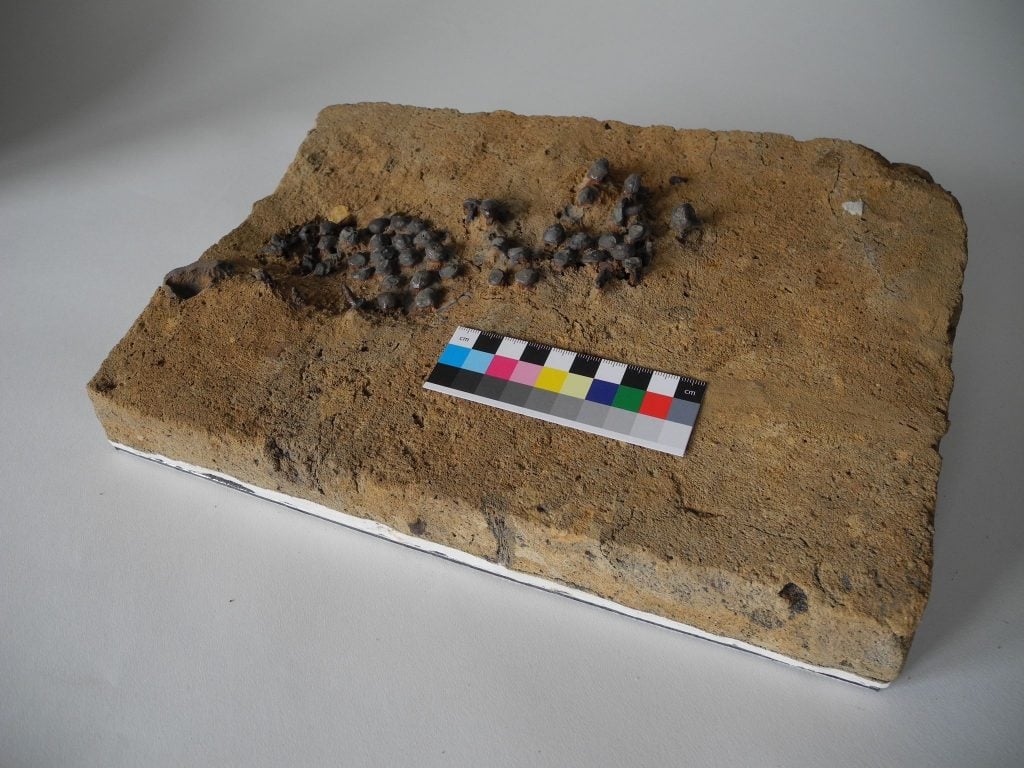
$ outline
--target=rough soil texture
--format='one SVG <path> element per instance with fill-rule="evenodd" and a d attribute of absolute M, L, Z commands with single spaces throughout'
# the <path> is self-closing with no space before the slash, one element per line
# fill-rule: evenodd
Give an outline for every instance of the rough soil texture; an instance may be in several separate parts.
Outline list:
<path fill-rule="evenodd" d="M 359 104 L 325 108 L 275 192 L 255 205 L 249 218 L 171 280 L 194 279 L 189 290 L 160 288 L 89 384 L 89 393 L 109 438 L 311 500 L 641 609 L 817 664 L 886 682 L 897 676 L 929 593 L 940 438 L 947 428 L 951 351 L 966 257 L 966 230 L 958 203 L 921 169 L 892 163 L 862 146 L 839 140 L 798 141 L 784 135 L 632 126 L 616 122 Z M 687 456 L 678 458 L 426 391 L 420 387 L 455 326 L 461 324 L 703 379 L 710 383 Z M 507 228 L 532 245 L 574 194 L 591 160 L 609 157 L 616 185 L 630 172 L 643 173 L 656 249 L 652 264 L 637 288 L 619 280 L 599 291 L 587 269 L 545 275 L 533 289 L 490 288 L 471 258 L 484 244 L 487 228 L 462 222 L 464 197 L 505 200 L 514 218 Z M 447 286 L 440 310 L 390 314 L 349 308 L 343 293 L 347 275 L 301 276 L 258 255 L 273 234 L 339 209 L 346 206 L 360 223 L 393 210 L 420 216 L 449 231 L 468 268 Z M 666 227 L 672 208 L 690 200 L 706 224 L 682 245 Z M 608 228 L 608 196 L 580 222 L 596 231 Z M 843 202 L 863 200 L 863 218 L 846 212 Z"/>

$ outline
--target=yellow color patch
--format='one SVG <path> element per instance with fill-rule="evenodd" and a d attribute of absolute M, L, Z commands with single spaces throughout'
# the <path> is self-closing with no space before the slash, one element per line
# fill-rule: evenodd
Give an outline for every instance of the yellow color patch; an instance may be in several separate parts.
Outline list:
<path fill-rule="evenodd" d="M 592 382 L 591 378 L 576 374 L 568 373 L 559 391 L 562 394 L 581 399 L 585 399 Z"/>
<path fill-rule="evenodd" d="M 543 367 L 535 383 L 535 387 L 557 393 L 559 392 L 567 376 L 567 372 L 551 368 Z"/>

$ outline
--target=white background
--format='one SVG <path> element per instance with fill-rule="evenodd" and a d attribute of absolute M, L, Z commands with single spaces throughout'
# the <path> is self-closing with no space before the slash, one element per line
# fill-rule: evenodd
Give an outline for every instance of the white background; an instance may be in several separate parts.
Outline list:
<path fill-rule="evenodd" d="M 1024 16 L 1018 3 L 685 3 L 369 2 L 8 2 L 0 58 L 0 758 L 1 766 L 512 765 L 1020 765 L 1024 759 L 1024 455 L 1022 451 Z M 956 377 L 939 491 L 934 591 L 903 676 L 887 692 L 873 693 L 516 585 L 308 517 L 110 450 L 87 401 L 83 386 L 171 267 L 187 263 L 246 216 L 251 202 L 272 190 L 322 105 L 359 100 L 614 118 L 632 122 L 849 138 L 928 170 L 961 200 L 970 230 L 970 261 L 954 362 Z"/>

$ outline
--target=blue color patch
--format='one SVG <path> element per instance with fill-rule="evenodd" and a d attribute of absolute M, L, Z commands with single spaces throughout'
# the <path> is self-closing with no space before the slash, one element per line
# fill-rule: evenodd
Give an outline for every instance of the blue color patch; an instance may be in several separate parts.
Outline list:
<path fill-rule="evenodd" d="M 440 363 L 461 369 L 463 363 L 471 351 L 469 348 L 452 344 L 448 344 L 443 351 L 439 359 Z"/>
<path fill-rule="evenodd" d="M 586 396 L 586 400 L 606 405 L 610 405 L 614 401 L 616 393 L 619 387 L 617 384 L 598 379 L 594 379 Z"/>
<path fill-rule="evenodd" d="M 494 357 L 493 353 L 484 352 L 480 350 L 473 349 L 469 351 L 464 361 L 461 366 L 463 369 L 480 373 L 485 373 Z"/>

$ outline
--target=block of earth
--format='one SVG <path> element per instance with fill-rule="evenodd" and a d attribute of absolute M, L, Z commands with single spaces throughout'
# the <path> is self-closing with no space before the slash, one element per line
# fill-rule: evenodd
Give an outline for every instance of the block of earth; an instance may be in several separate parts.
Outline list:
<path fill-rule="evenodd" d="M 920 168 L 893 163 L 861 145 L 834 139 L 800 141 L 778 134 L 639 127 L 613 121 L 356 104 L 325 108 L 275 191 L 255 204 L 249 217 L 194 262 L 171 271 L 87 387 L 99 419 L 115 446 L 377 534 L 629 614 L 865 685 L 882 687 L 899 673 L 929 594 L 940 439 L 947 428 L 951 352 L 966 257 L 966 230 L 957 201 Z M 706 395 L 685 456 L 670 455 L 423 389 L 423 382 L 459 325 L 707 381 Z"/>

